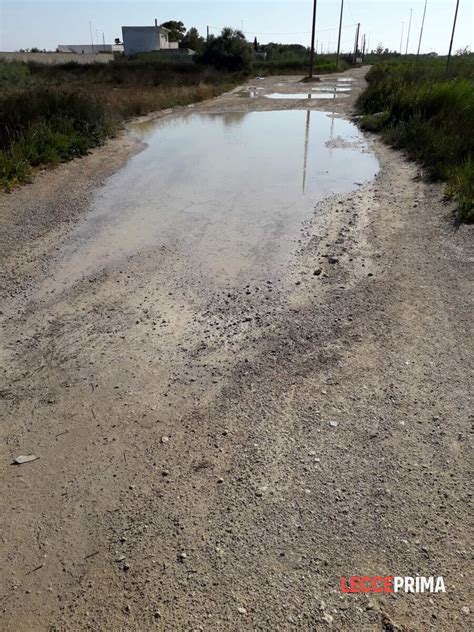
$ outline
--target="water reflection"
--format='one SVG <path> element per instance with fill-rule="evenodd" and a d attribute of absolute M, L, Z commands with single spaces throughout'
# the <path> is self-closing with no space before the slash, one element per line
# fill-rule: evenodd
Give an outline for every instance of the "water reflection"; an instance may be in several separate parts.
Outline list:
<path fill-rule="evenodd" d="M 272 99 L 332 99 L 342 97 L 348 95 L 344 94 L 336 93 L 336 91 L 327 91 L 323 92 L 299 93 L 272 93 L 263 95 L 264 97 Z"/>

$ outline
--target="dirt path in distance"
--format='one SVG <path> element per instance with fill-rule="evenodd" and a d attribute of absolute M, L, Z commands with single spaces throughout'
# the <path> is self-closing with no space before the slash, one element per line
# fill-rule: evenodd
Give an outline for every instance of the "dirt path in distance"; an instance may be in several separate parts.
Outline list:
<path fill-rule="evenodd" d="M 101 181 L 120 167 L 142 145 L 127 134 L 83 159 L 38 176 L 34 183 L 0 199 L 0 211 L 4 226 L 4 276 L 0 466 L 2 480 L 0 528 L 0 629 L 5 630 L 351 630 L 376 631 L 469 630 L 469 462 L 470 381 L 472 377 L 472 227 L 452 228 L 450 204 L 443 203 L 441 186 L 424 183 L 416 166 L 372 137 L 369 144 L 382 166 L 377 177 L 348 196 L 336 195 L 321 202 L 302 227 L 300 240 L 283 274 L 219 290 L 187 281 L 185 265 L 173 246 L 139 253 L 64 290 L 40 295 L 36 291 L 46 279 L 59 242 L 86 213 Z M 340 594 L 341 575 L 443 575 L 446 594 Z M 299 103 L 242 97 L 234 92 L 193 108 L 200 112 L 270 109 L 325 109 L 323 102 Z M 343 74 L 354 79 L 352 95 L 335 101 L 336 114 L 347 117 L 364 82 L 364 69 Z M 285 91 L 286 77 L 258 81 L 265 91 Z M 10 464 L 18 454 L 36 454 L 40 459 L 17 467 Z"/>

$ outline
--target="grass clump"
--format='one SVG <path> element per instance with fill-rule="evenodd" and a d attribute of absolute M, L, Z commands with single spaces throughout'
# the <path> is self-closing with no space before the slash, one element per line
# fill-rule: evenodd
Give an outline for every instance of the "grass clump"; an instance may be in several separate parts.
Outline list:
<path fill-rule="evenodd" d="M 113 123 L 107 117 L 102 105 L 95 99 L 84 92 L 76 93 L 54 88 L 38 88 L 28 92 L 28 99 L 21 91 L 10 94 L 0 100 L 0 184 L 8 189 L 17 184 L 29 180 L 32 168 L 44 164 L 54 164 L 83 155 L 91 148 L 99 144 L 114 131 Z"/>
<path fill-rule="evenodd" d="M 385 140 L 396 148 L 403 149 L 409 157 L 421 163 L 432 180 L 443 180 L 448 183 L 447 192 L 457 201 L 459 220 L 474 222 L 474 172 L 472 158 L 474 146 L 474 59 L 453 60 L 449 74 L 445 73 L 445 60 L 421 60 L 417 63 L 411 62 L 383 62 L 373 67 L 367 75 L 368 87 L 358 100 L 357 106 L 360 113 L 364 115 L 361 121 L 362 127 L 367 130 L 381 132 Z"/>

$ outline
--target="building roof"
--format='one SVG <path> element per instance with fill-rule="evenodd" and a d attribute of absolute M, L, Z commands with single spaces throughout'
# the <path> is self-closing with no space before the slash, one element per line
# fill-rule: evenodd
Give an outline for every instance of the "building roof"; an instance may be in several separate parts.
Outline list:
<path fill-rule="evenodd" d="M 170 30 L 160 25 L 154 26 L 156 25 L 145 25 L 141 26 L 137 25 L 132 25 L 134 26 L 123 26 L 120 28 L 133 29 L 159 29 L 168 32 L 170 32 Z"/>

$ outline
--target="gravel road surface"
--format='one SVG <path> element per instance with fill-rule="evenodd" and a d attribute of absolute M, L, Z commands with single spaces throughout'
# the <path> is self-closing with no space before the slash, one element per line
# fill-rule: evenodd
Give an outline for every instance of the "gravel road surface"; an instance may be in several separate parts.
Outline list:
<path fill-rule="evenodd" d="M 82 159 L 39 173 L 32 184 L 0 196 L 3 328 L 0 445 L 1 504 L 0 521 L 0 629 L 5 630 L 167 630 L 313 630 L 410 631 L 471 629 L 469 527 L 471 493 L 468 433 L 472 412 L 472 227 L 453 227 L 453 205 L 443 200 L 443 186 L 425 183 L 418 167 L 371 136 L 367 142 L 381 165 L 377 176 L 348 195 L 338 194 L 319 202 L 304 222 L 284 269 L 249 272 L 232 283 L 215 283 L 190 272 L 177 244 L 139 249 L 110 266 L 58 286 L 50 270 L 62 270 L 61 246 L 86 217 L 104 182 L 145 147 L 131 131 Z M 295 77 L 274 77 L 250 82 L 244 89 L 259 95 L 244 97 L 237 90 L 191 109 L 199 113 L 329 108 L 324 100 L 267 99 L 262 93 L 295 93 Z M 340 578 L 354 575 L 444 576 L 445 594 L 341 594 Z M 353 79 L 351 92 L 330 104 L 337 116 L 348 118 L 364 82 L 365 68 L 341 75 Z M 18 455 L 37 455 L 34 461 L 12 466 Z M 181 109 L 160 116 L 180 117 Z"/>

